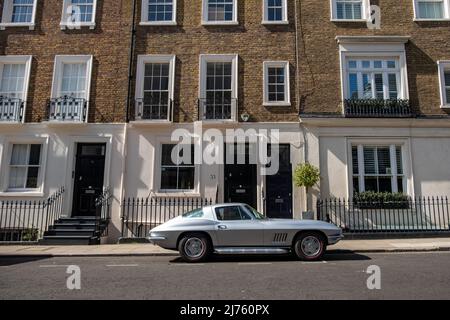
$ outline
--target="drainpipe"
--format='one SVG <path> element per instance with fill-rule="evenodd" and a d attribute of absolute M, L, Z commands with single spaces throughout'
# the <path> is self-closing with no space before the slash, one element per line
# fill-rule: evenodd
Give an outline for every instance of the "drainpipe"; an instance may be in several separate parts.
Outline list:
<path fill-rule="evenodd" d="M 126 108 L 126 123 L 129 123 L 129 114 L 131 107 L 131 101 L 132 93 L 131 93 L 133 77 L 133 72 L 134 56 L 136 37 L 136 29 L 135 24 L 136 20 L 136 16 L 137 0 L 133 0 L 132 16 L 131 35 L 129 51 L 129 56 L 128 79 L 127 101 Z"/>

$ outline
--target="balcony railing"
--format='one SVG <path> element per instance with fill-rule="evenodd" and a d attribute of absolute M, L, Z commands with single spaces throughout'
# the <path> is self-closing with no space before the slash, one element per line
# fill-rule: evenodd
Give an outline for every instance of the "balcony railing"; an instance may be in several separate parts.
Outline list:
<path fill-rule="evenodd" d="M 344 101 L 345 116 L 349 118 L 404 118 L 413 117 L 413 113 L 410 104 L 409 100 L 401 99 L 391 99 L 387 100 L 373 99 L 348 99 Z"/>
<path fill-rule="evenodd" d="M 199 121 L 210 120 L 226 120 L 237 121 L 237 113 L 238 99 L 234 98 L 211 99 L 205 98 L 199 98 L 198 101 L 198 109 Z"/>
<path fill-rule="evenodd" d="M 149 97 L 151 98 L 137 98 L 135 101 L 135 106 L 136 110 L 135 119 L 137 121 L 173 121 L 173 101 L 170 99 L 162 101 L 160 97 L 154 96 Z"/>
<path fill-rule="evenodd" d="M 64 97 L 54 98 L 49 101 L 48 108 L 48 113 L 47 117 L 48 121 L 53 122 L 85 122 L 87 115 L 87 100 L 83 98 L 77 98 L 66 96 L 62 96 Z"/>
<path fill-rule="evenodd" d="M 22 122 L 23 117 L 24 101 L 18 98 L 11 98 L 0 96 L 0 122 Z"/>

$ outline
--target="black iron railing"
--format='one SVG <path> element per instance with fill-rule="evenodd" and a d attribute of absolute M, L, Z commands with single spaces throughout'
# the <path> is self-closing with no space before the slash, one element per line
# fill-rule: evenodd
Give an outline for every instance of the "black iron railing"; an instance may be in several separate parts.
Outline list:
<path fill-rule="evenodd" d="M 122 207 L 122 238 L 145 238 L 150 230 L 159 225 L 171 219 L 190 211 L 210 205 L 214 203 L 212 199 L 198 198 L 176 198 L 168 197 L 166 198 L 128 198 L 123 200 Z"/>
<path fill-rule="evenodd" d="M 331 199 L 319 200 L 317 203 L 317 211 L 318 219 L 333 223 L 340 227 L 347 233 L 366 233 L 419 232 L 439 232 L 450 231 L 450 215 L 449 202 L 447 197 L 416 197 L 403 201 L 389 201 L 385 202 L 379 201 L 353 201 L 353 199 Z"/>
<path fill-rule="evenodd" d="M 400 118 L 413 117 L 413 113 L 410 104 L 409 100 L 403 99 L 390 99 L 386 100 L 378 99 L 348 99 L 344 101 L 344 109 L 346 117 L 352 117 L 359 118 L 357 117 L 368 118 L 374 117 L 377 118 Z"/>
<path fill-rule="evenodd" d="M 237 113 L 238 99 L 234 98 L 211 98 L 213 99 L 205 98 L 199 98 L 198 101 L 198 111 L 199 121 L 208 120 L 226 120 L 237 121 Z"/>
<path fill-rule="evenodd" d="M 136 113 L 135 116 L 135 120 L 138 121 L 146 120 L 153 121 L 158 120 L 173 121 L 173 103 L 172 99 L 161 99 L 161 96 L 156 95 L 152 95 L 147 98 L 137 98 L 135 101 L 135 109 Z"/>
<path fill-rule="evenodd" d="M 52 195 L 47 200 L 35 201 L 16 200 L 10 201 L 0 201 L 0 242 L 35 242 L 42 238 L 44 234 L 54 222 L 61 217 L 64 207 L 64 197 L 65 189 L 62 187 Z"/>
<path fill-rule="evenodd" d="M 68 96 L 64 96 L 62 97 L 50 99 L 48 103 L 47 112 L 47 120 L 54 122 L 85 122 L 87 117 L 87 109 L 88 101 L 83 98 L 76 98 Z"/>
<path fill-rule="evenodd" d="M 18 98 L 10 98 L 0 95 L 0 122 L 22 122 L 23 117 L 24 101 Z"/>
<path fill-rule="evenodd" d="M 109 224 L 111 220 L 111 208 L 112 194 L 109 187 L 104 189 L 104 192 L 95 200 L 96 212 L 96 234 L 100 237 L 107 236 L 108 234 Z"/>

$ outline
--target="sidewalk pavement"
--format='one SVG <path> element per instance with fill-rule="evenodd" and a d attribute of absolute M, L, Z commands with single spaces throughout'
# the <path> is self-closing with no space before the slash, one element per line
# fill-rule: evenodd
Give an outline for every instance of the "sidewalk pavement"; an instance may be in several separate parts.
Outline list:
<path fill-rule="evenodd" d="M 0 246 L 0 257 L 16 257 L 35 256 L 58 257 L 75 257 L 106 256 L 176 256 L 178 252 L 166 250 L 151 244 L 118 244 L 114 245 L 76 246 L 39 246 L 35 245 L 31 246 L 8 246 L 10 245 Z M 450 238 L 418 238 L 414 239 L 393 239 L 389 240 L 385 239 L 379 240 L 345 240 L 340 242 L 336 245 L 329 247 L 329 251 L 335 253 L 357 252 L 362 253 L 387 252 L 403 252 L 426 251 L 450 251 Z"/>

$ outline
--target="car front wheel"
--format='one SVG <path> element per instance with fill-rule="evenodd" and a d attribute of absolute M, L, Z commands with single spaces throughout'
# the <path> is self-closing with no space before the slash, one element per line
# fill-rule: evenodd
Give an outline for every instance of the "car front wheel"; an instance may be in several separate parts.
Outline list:
<path fill-rule="evenodd" d="M 296 239 L 294 243 L 294 251 L 297 258 L 304 261 L 314 261 L 321 260 L 326 250 L 326 242 L 325 238 L 321 234 L 314 232 L 307 232 L 299 235 Z"/>
<path fill-rule="evenodd" d="M 211 250 L 210 240 L 203 234 L 192 233 L 186 235 L 180 240 L 178 248 L 180 254 L 185 261 L 190 262 L 199 262 L 205 260 L 208 256 Z"/>

